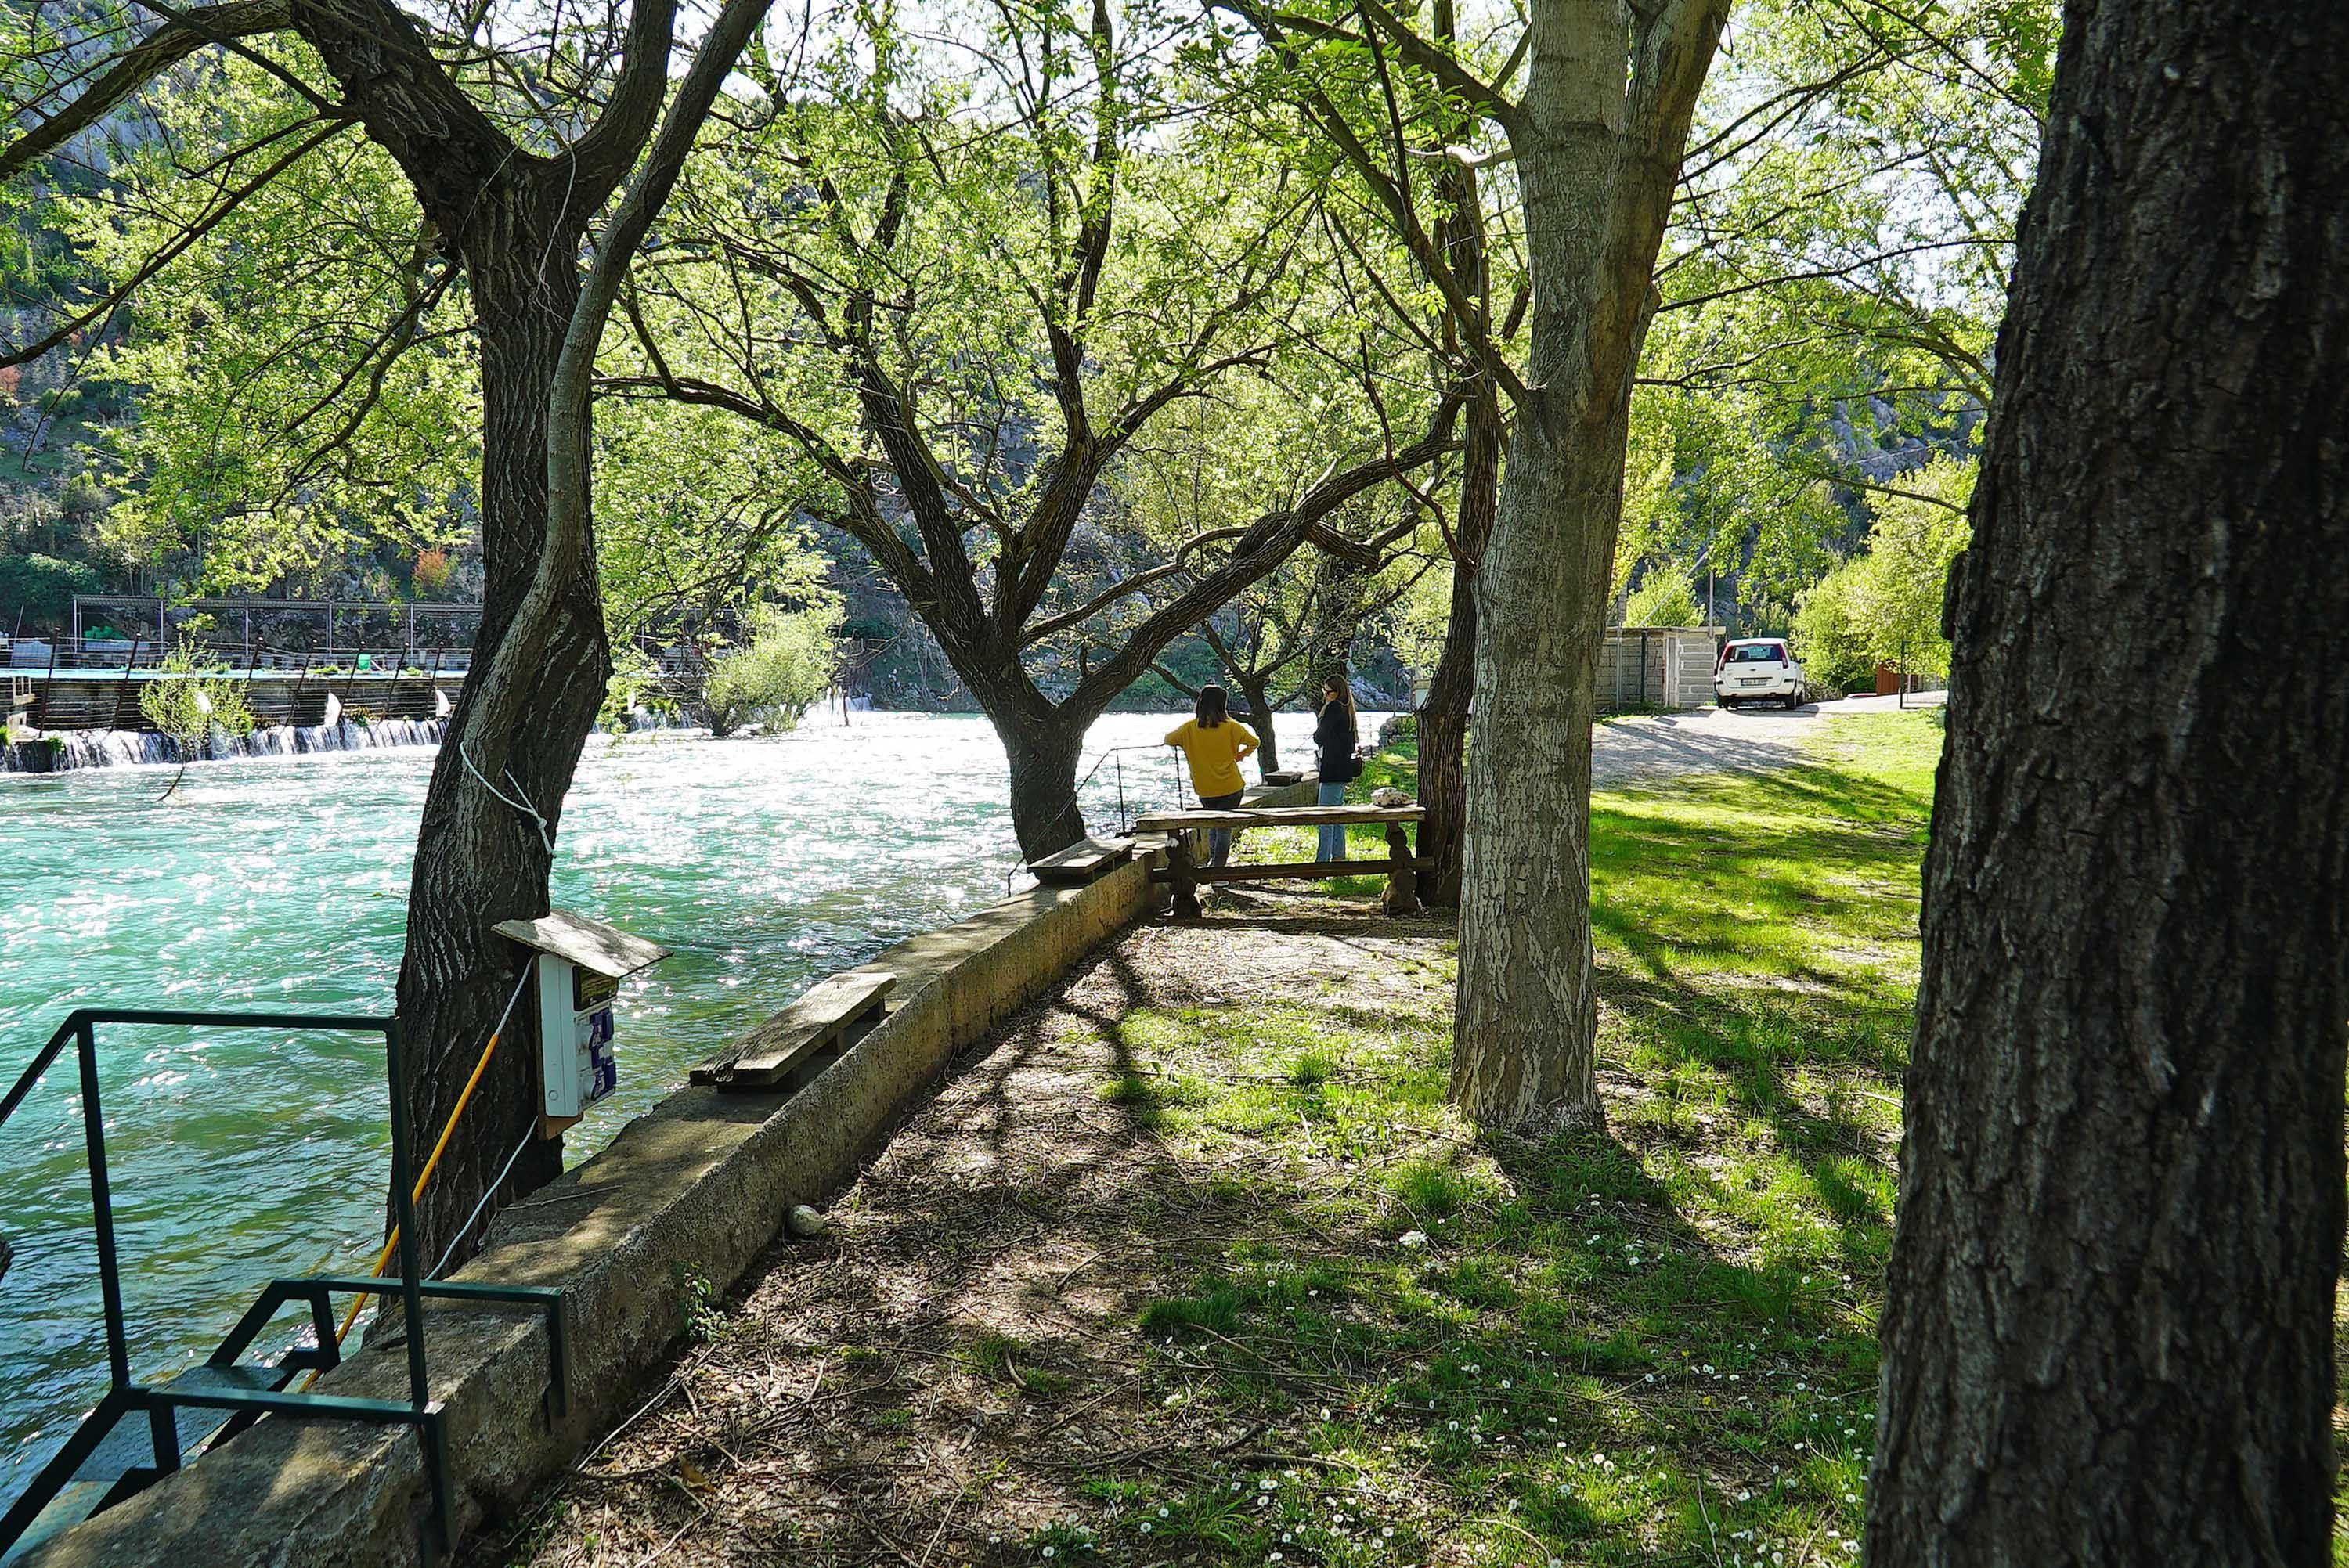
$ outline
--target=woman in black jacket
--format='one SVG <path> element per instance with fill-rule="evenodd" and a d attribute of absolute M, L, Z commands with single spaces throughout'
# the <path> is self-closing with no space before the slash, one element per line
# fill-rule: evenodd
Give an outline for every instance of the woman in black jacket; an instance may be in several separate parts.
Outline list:
<path fill-rule="evenodd" d="M 1349 684 L 1340 676 L 1333 676 L 1325 680 L 1315 737 L 1319 779 L 1318 804 L 1325 805 L 1343 804 L 1347 787 L 1360 772 L 1355 754 L 1360 742 L 1358 717 Z M 1347 831 L 1343 826 L 1323 826 L 1319 830 L 1318 858 L 1323 861 L 1346 860 Z"/>

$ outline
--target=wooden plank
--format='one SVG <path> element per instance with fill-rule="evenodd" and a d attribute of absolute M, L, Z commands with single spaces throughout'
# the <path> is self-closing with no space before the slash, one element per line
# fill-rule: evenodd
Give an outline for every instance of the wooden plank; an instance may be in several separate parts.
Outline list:
<path fill-rule="evenodd" d="M 1167 833 L 1138 833 L 1128 841 L 1135 854 L 1162 853 L 1172 848 L 1176 835 Z"/>
<path fill-rule="evenodd" d="M 1090 882 L 1126 859 L 1132 845 L 1130 840 L 1117 839 L 1102 841 L 1088 838 L 1032 863 L 1030 869 L 1039 882 L 1050 884 L 1079 884 Z"/>
<path fill-rule="evenodd" d="M 860 969 L 829 976 L 754 1029 L 739 1045 L 692 1068 L 689 1081 L 735 1090 L 761 1089 L 781 1086 L 795 1068 L 815 1054 L 844 1045 L 843 1037 L 860 1021 L 881 1013 L 896 977 L 885 973 Z"/>
<path fill-rule="evenodd" d="M 1145 813 L 1135 821 L 1138 832 L 1163 832 L 1209 828 L 1240 828 L 1275 826 L 1320 827 L 1337 825 L 1412 823 L 1424 820 L 1425 808 L 1415 805 L 1388 808 L 1361 805 L 1319 806 Z"/>
<path fill-rule="evenodd" d="M 1319 880 L 1348 876 L 1387 876 L 1394 870 L 1394 862 L 1385 859 L 1357 859 L 1345 861 L 1229 865 L 1220 868 L 1197 867 L 1192 872 L 1195 881 L 1206 882 L 1286 880 Z M 1433 871 L 1433 861 L 1423 858 L 1411 861 L 1413 871 Z M 1154 880 L 1164 882 L 1171 880 L 1170 873 L 1162 872 L 1154 874 Z"/>
<path fill-rule="evenodd" d="M 524 946 L 565 959 L 590 972 L 612 979 L 621 979 L 669 955 L 668 949 L 592 919 L 559 911 L 531 920 L 510 920 L 499 923 L 492 929 Z"/>

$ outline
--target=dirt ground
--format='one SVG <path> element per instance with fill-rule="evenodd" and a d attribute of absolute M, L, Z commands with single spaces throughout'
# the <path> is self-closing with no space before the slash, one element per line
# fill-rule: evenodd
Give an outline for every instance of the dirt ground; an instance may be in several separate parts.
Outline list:
<path fill-rule="evenodd" d="M 1128 932 L 968 1056 L 833 1207 L 826 1237 L 776 1244 L 739 1300 L 697 1313 L 693 1345 L 657 1395 L 510 1536 L 474 1559 L 529 1565 L 1036 1563 L 1065 1529 L 1064 1554 L 1087 1562 L 1153 1560 L 1078 1533 L 1122 1474 L 1216 1488 L 1254 1467 L 1298 1463 L 1278 1424 L 1233 1421 L 1183 1398 L 1182 1350 L 1143 1331 L 1140 1312 L 1222 1258 L 1236 1231 L 1343 1252 L 1375 1240 L 1313 1235 L 1310 1218 L 1254 1212 L 1261 1188 L 1184 1161 L 1113 1089 L 1151 1068 L 1123 1039 L 1120 1023 L 1136 1007 L 1208 1007 L 1272 992 L 1330 1010 L 1332 1026 L 1385 1009 L 1448 1013 L 1447 987 L 1430 961 L 1450 943 L 1448 917 L 1382 920 L 1371 900 L 1220 891 L 1202 926 L 1148 923 Z M 1270 1151 L 1280 1188 L 1356 1181 L 1363 1172 L 1334 1156 L 1318 1171 Z M 1407 1502 L 1351 1494 L 1367 1514 Z"/>
<path fill-rule="evenodd" d="M 1753 975 L 1704 974 L 1718 909 L 1686 895 L 1652 810 L 1624 838 L 1618 912 L 1678 944 L 1671 985 L 1638 950 L 1616 954 L 1617 1004 L 1645 1022 L 1618 1043 L 1672 1086 L 1671 1103 L 1634 1109 L 1624 1073 L 1602 1066 L 1601 1087 L 1633 1142 L 1497 1165 L 1444 1109 L 1454 928 L 1448 916 L 1381 919 L 1371 881 L 1294 892 L 1217 888 L 1203 925 L 1144 923 L 1106 946 L 955 1066 L 832 1208 L 827 1235 L 776 1244 L 735 1295 L 698 1305 L 667 1381 L 504 1537 L 478 1543 L 471 1561 L 535 1568 L 724 1564 L 1195 1564 L 1340 1568 L 1737 1561 L 1768 1539 L 1790 1563 L 1850 1549 L 1867 1373 L 1825 1259 L 1878 1217 L 1813 1214 L 1807 1162 L 1852 1163 L 1858 1145 L 1822 1111 L 1834 1147 L 1791 1150 L 1781 1114 L 1742 1145 L 1745 1093 L 1779 1111 L 1814 1035 L 1837 1050 L 1848 1031 L 1744 1024 Z M 1611 720 L 1594 738 L 1601 788 L 1806 764 L 1826 726 L 1810 710 L 1693 713 Z M 1724 1150 L 1747 1163 L 1700 1236 L 1650 1173 L 1682 1171 L 1688 1199 L 1712 1192 L 1698 1167 Z M 1454 1206 L 1485 1180 L 1534 1194 L 1509 1213 Z"/>

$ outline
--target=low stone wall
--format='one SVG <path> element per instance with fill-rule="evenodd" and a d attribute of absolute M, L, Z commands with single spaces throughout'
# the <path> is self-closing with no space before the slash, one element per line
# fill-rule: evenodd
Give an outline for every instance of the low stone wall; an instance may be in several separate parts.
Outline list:
<path fill-rule="evenodd" d="M 1258 785 L 1245 790 L 1242 802 L 1243 808 L 1259 808 L 1268 809 L 1316 804 L 1319 779 L 1317 772 L 1306 771 L 1296 783 L 1286 785 Z"/>
<path fill-rule="evenodd" d="M 886 1019 L 790 1098 L 685 1088 L 626 1126 L 608 1148 L 499 1217 L 487 1249 L 455 1277 L 565 1287 L 572 1327 L 569 1414 L 550 1424 L 543 1404 L 549 1358 L 543 1326 L 524 1313 L 428 1308 L 433 1390 L 445 1404 L 460 1530 L 511 1514 L 635 1407 L 647 1375 L 675 1345 L 699 1281 L 724 1290 L 764 1253 L 792 1204 L 821 1202 L 845 1184 L 916 1095 L 999 1022 L 1047 989 L 1084 954 L 1153 907 L 1149 865 L 1133 861 L 1086 887 L 1037 887 L 953 926 L 896 944 L 865 965 L 898 977 Z M 26 1568 L 401 1568 L 420 1562 L 429 1494 L 416 1439 L 400 1429 L 274 1418 L 23 1559 Z M 321 1392 L 405 1400 L 404 1355 L 396 1342 L 368 1346 L 321 1382 Z"/>

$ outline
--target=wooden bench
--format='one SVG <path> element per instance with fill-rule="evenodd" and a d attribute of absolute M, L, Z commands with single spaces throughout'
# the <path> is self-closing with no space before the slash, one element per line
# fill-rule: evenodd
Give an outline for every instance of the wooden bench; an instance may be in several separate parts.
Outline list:
<path fill-rule="evenodd" d="M 807 991 L 783 1010 L 770 1017 L 738 1045 L 692 1068 L 689 1081 L 736 1092 L 798 1088 L 882 1017 L 895 976 L 884 973 L 857 970 L 833 975 Z"/>
<path fill-rule="evenodd" d="M 1161 848 L 1160 834 L 1168 864 L 1155 878 L 1172 885 L 1174 915 L 1186 921 L 1201 917 L 1195 889 L 1199 882 L 1329 878 L 1385 871 L 1388 881 L 1381 905 L 1390 916 L 1417 913 L 1416 875 L 1430 866 L 1415 857 L 1407 827 L 1423 820 L 1425 810 L 1420 806 L 1339 805 L 1147 813 L 1137 820 L 1135 847 Z M 1383 824 L 1389 852 L 1385 861 L 1324 861 L 1210 868 L 1195 864 L 1190 849 L 1193 830 L 1273 826 L 1312 828 Z"/>
<path fill-rule="evenodd" d="M 1030 870 L 1039 882 L 1052 885 L 1080 885 L 1091 882 L 1127 860 L 1132 845 L 1131 840 L 1114 839 L 1104 841 L 1088 838 L 1030 864 Z"/>

